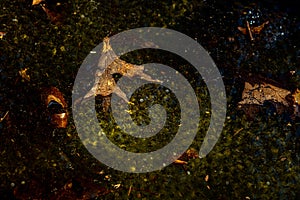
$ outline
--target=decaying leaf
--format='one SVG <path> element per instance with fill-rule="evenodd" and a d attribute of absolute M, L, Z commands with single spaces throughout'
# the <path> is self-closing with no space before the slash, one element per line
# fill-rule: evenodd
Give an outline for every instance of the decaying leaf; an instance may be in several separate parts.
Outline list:
<path fill-rule="evenodd" d="M 250 30 L 255 34 L 260 34 L 260 33 L 263 29 L 265 26 L 265 25 L 269 24 L 269 21 L 267 21 L 265 22 L 259 26 L 255 27 L 254 27 Z"/>
<path fill-rule="evenodd" d="M 50 4 L 46 2 L 48 1 L 42 0 L 33 0 L 32 4 L 33 6 L 38 5 L 40 5 L 44 11 L 47 15 L 50 20 L 53 24 L 60 24 L 63 20 L 63 16 L 62 12 L 60 8 L 61 7 L 61 3 L 58 2 L 52 5 L 48 5 Z"/>
<path fill-rule="evenodd" d="M 174 161 L 175 164 L 179 164 L 184 165 L 188 164 L 188 162 L 189 160 L 199 158 L 199 155 L 197 150 L 193 148 L 191 148 L 189 149 L 180 156 L 181 157 Z"/>
<path fill-rule="evenodd" d="M 264 22 L 264 23 L 259 26 L 253 27 L 252 28 L 247 20 L 246 23 L 246 28 L 244 27 L 237 27 L 239 31 L 243 32 L 241 33 L 245 35 L 249 34 L 251 40 L 254 40 L 253 35 L 254 34 L 260 34 L 260 33 L 263 29 L 265 26 L 265 25 L 269 24 L 269 21 Z"/>
<path fill-rule="evenodd" d="M 156 79 L 153 79 L 148 75 L 143 72 L 144 70 L 144 66 L 140 65 L 136 65 L 129 63 L 126 62 L 120 59 L 115 53 L 110 45 L 108 37 L 105 37 L 103 43 L 103 47 L 102 54 L 98 62 L 98 66 L 100 70 L 97 72 L 100 73 L 104 70 L 108 70 L 110 74 L 122 74 L 120 75 L 132 78 L 131 77 L 137 76 L 144 80 L 151 81 L 159 83 L 161 83 L 161 81 Z M 100 75 L 102 74 L 97 74 Z"/>
<path fill-rule="evenodd" d="M 42 108 L 46 110 L 45 115 L 47 115 L 47 118 L 52 126 L 56 128 L 65 128 L 67 127 L 68 119 L 67 104 L 64 98 L 62 93 L 60 92 L 58 88 L 54 87 L 51 87 L 47 88 L 43 88 L 41 92 L 41 94 Z"/>
<path fill-rule="evenodd" d="M 27 81 L 30 81 L 30 76 L 26 73 L 28 69 L 29 68 L 23 68 L 25 69 L 21 69 L 19 72 L 20 76 Z"/>
<path fill-rule="evenodd" d="M 250 77 L 249 80 L 245 82 L 244 89 L 242 93 L 242 100 L 238 103 L 240 108 L 242 108 L 250 118 L 254 118 L 255 116 L 265 104 L 265 103 L 269 102 L 274 105 L 278 114 L 282 114 L 284 112 L 289 112 L 292 108 L 292 103 L 290 98 L 291 96 L 291 92 L 278 86 L 275 82 L 267 81 L 267 79 L 260 78 L 257 76 L 256 78 Z"/>
<path fill-rule="evenodd" d="M 243 100 L 238 104 L 252 104 L 263 105 L 265 101 L 271 101 L 281 103 L 286 106 L 290 106 L 286 98 L 287 95 L 291 94 L 291 92 L 287 90 L 283 89 L 267 83 L 258 83 L 253 85 L 249 82 L 245 82 L 245 85 L 244 90 L 242 94 L 242 98 Z"/>
<path fill-rule="evenodd" d="M 32 5 L 38 5 L 44 1 L 42 0 L 33 0 Z"/>
<path fill-rule="evenodd" d="M 85 96 L 84 96 L 82 102 L 90 98 L 95 96 L 100 95 L 104 97 L 107 97 L 113 93 L 114 93 L 120 97 L 126 102 L 128 103 L 129 101 L 126 95 L 118 86 L 114 78 L 113 79 L 113 74 L 120 74 L 123 76 L 131 78 L 135 76 L 139 77 L 145 80 L 160 83 L 162 82 L 156 79 L 153 79 L 148 75 L 144 73 L 144 66 L 131 64 L 124 61 L 119 58 L 115 53 L 110 45 L 108 36 L 103 40 L 103 47 L 101 56 L 99 59 L 95 76 L 95 82 L 93 86 Z"/>

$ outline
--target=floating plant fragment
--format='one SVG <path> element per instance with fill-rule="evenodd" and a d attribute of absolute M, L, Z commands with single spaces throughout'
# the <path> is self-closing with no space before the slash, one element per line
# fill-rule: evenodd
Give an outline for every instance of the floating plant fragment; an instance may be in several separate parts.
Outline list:
<path fill-rule="evenodd" d="M 30 77 L 27 73 L 28 68 L 23 68 L 25 69 L 21 69 L 19 72 L 20 76 L 27 81 L 30 81 Z"/>
<path fill-rule="evenodd" d="M 108 36 L 103 39 L 103 47 L 101 56 L 99 59 L 95 76 L 95 81 L 92 87 L 82 99 L 75 101 L 75 105 L 79 100 L 84 101 L 92 97 L 99 95 L 103 97 L 107 97 L 113 93 L 114 93 L 120 97 L 126 102 L 128 103 L 129 101 L 126 95 L 118 86 L 114 78 L 113 79 L 113 74 L 119 74 L 123 76 L 131 78 L 135 76 L 139 77 L 145 80 L 160 83 L 162 82 L 160 80 L 154 79 L 150 76 L 144 73 L 144 66 L 140 65 L 135 65 L 124 61 L 119 58 L 115 53 L 110 45 Z"/>

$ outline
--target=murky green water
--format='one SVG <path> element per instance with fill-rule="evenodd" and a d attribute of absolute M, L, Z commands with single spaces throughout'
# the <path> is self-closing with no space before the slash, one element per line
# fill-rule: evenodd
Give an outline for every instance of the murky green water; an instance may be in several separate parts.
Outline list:
<path fill-rule="evenodd" d="M 295 6 L 266 1 L 259 4 L 213 1 L 159 1 L 141 3 L 137 1 L 62 1 L 64 15 L 62 25 L 55 25 L 49 21 L 41 6 L 31 6 L 31 1 L 22 0 L 15 2 L 1 0 L 0 29 L 3 33 L 0 40 L 0 115 L 1 119 L 0 124 L 0 196 L 4 199 L 60 199 L 73 199 L 77 198 L 88 199 L 272 199 L 298 199 L 300 194 L 299 140 L 300 130 L 299 119 L 293 119 L 288 115 L 278 115 L 267 106 L 263 107 L 254 120 L 249 120 L 243 112 L 237 108 L 246 78 L 249 73 L 256 74 L 278 81 L 285 89 L 292 91 L 300 87 L 299 54 L 299 21 Z M 227 117 L 221 137 L 213 150 L 206 158 L 189 160 L 187 165 L 172 164 L 159 171 L 143 174 L 133 174 L 116 171 L 100 163 L 87 152 L 78 136 L 72 117 L 71 103 L 73 84 L 78 70 L 84 59 L 92 49 L 100 43 L 105 36 L 110 36 L 125 30 L 145 26 L 165 27 L 179 31 L 197 40 L 210 54 L 222 74 L 226 89 L 228 102 Z M 174 135 L 174 127 L 178 126 L 177 115 L 171 116 L 175 125 L 167 124 L 163 132 L 149 141 L 134 139 L 117 129 L 107 115 L 101 113 L 101 98 L 96 98 L 99 119 L 108 132 L 109 138 L 122 148 L 133 151 L 145 152 L 159 148 L 171 140 Z M 45 108 L 40 105 L 40 89 L 49 86 L 55 86 L 63 93 L 67 102 L 70 115 L 67 129 L 54 129 L 47 125 L 47 117 L 44 117 Z M 202 110 L 199 125 L 199 131 L 191 147 L 199 150 L 202 141 L 209 124 L 210 108 L 209 95 L 207 89 L 201 80 L 193 78 L 194 72 L 188 70 L 185 75 L 198 93 Z M 138 64 L 155 61 L 171 66 L 181 71 L 188 68 L 188 64 L 173 55 L 147 50 L 126 55 L 124 59 Z M 253 34 L 252 39 L 249 33 L 244 34 L 237 27 L 247 28 L 247 19 L 254 28 L 269 20 L 259 34 Z M 171 114 L 175 110 L 172 104 L 169 110 Z M 20 71 L 28 69 L 22 77 Z M 148 113 L 135 113 L 140 117 Z M 148 123 L 142 119 L 140 123 Z"/>

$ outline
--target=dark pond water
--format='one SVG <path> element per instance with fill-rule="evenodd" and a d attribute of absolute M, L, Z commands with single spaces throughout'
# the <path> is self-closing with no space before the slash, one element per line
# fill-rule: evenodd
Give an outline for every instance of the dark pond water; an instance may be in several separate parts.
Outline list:
<path fill-rule="evenodd" d="M 267 0 L 260 2 L 246 1 L 242 3 L 233 1 L 192 1 L 178 0 L 142 2 L 134 1 L 52 0 L 48 0 L 32 7 L 32 0 L 7 1 L 2 0 L 0 15 L 0 148 L 0 199 L 300 199 L 300 181 L 300 125 L 299 119 L 289 112 L 278 114 L 275 108 L 267 104 L 261 107 L 255 118 L 249 119 L 246 113 L 236 107 L 242 96 L 244 85 L 250 74 L 278 82 L 280 87 L 292 93 L 300 88 L 299 41 L 299 11 L 296 1 L 273 1 Z M 227 106 L 227 116 L 222 134 L 213 150 L 204 158 L 184 158 L 187 164 L 172 164 L 159 171 L 139 174 L 116 171 L 99 162 L 88 153 L 78 136 L 72 116 L 72 89 L 77 72 L 83 61 L 90 51 L 105 38 L 126 30 L 146 26 L 165 27 L 179 31 L 198 41 L 209 52 L 221 74 L 226 88 Z M 167 123 L 162 132 L 148 141 L 137 139 L 127 135 L 114 125 L 111 113 L 102 113 L 103 98 L 96 97 L 98 118 L 111 140 L 121 148 L 135 152 L 146 152 L 160 148 L 169 142 L 174 136 L 179 125 L 178 103 L 172 93 L 163 94 L 168 101 L 163 102 L 171 122 Z M 210 110 L 209 94 L 203 81 L 194 77 L 195 73 L 186 61 L 166 52 L 146 50 L 125 55 L 124 60 L 138 64 L 153 62 L 163 63 L 172 67 L 185 75 L 195 90 L 201 106 L 198 134 L 190 148 L 199 150 L 209 124 Z M 52 103 L 48 109 L 43 103 L 45 99 L 40 95 L 51 86 L 58 88 L 64 97 L 65 103 Z M 132 113 L 137 116 L 137 123 L 144 124 L 149 123 L 148 113 L 144 108 L 150 105 L 142 102 L 139 109 L 132 107 Z M 67 128 L 55 128 L 51 122 L 54 114 L 61 113 L 69 112 Z M 142 99 L 138 95 L 132 98 Z M 116 74 L 115 80 L 121 78 Z M 152 97 L 157 101 L 160 97 Z M 145 93 L 152 91 L 151 87 Z"/>

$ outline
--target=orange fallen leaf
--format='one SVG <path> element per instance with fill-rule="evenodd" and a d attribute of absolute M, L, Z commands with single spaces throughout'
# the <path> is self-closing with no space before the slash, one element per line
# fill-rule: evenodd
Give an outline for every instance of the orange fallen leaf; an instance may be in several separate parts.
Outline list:
<path fill-rule="evenodd" d="M 20 76 L 24 79 L 28 81 L 30 81 L 30 76 L 26 73 L 28 69 L 29 68 L 23 68 L 25 69 L 21 69 L 19 72 Z"/>
<path fill-rule="evenodd" d="M 44 1 L 42 0 L 33 0 L 32 5 L 38 5 Z"/>

